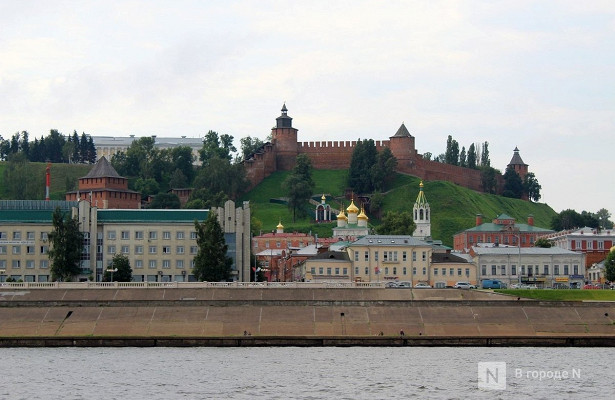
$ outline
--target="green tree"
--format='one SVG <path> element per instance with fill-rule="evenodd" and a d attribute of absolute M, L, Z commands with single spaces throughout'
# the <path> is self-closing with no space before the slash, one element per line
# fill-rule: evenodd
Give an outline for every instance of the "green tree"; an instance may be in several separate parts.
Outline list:
<path fill-rule="evenodd" d="M 179 197 L 173 193 L 157 193 L 150 204 L 147 208 L 150 209 L 180 209 L 181 205 Z"/>
<path fill-rule="evenodd" d="M 473 142 L 468 149 L 467 160 L 467 167 L 472 169 L 476 169 L 477 167 L 477 155 L 475 145 Z"/>
<path fill-rule="evenodd" d="M 610 282 L 615 282 L 615 251 L 610 251 L 607 256 L 604 264 L 605 266 L 605 275 L 606 279 Z"/>
<path fill-rule="evenodd" d="M 192 149 L 188 146 L 179 146 L 171 149 L 171 161 L 174 168 L 180 170 L 185 177 L 188 184 L 192 182 L 195 176 L 195 171 L 193 163 L 194 157 L 192 153 Z"/>
<path fill-rule="evenodd" d="M 172 189 L 183 188 L 187 188 L 188 186 L 188 180 L 184 174 L 181 169 L 177 168 L 173 172 L 169 181 L 169 187 Z"/>
<path fill-rule="evenodd" d="M 205 188 L 202 188 L 193 190 L 188 201 L 184 206 L 185 209 L 206 209 L 214 207 L 221 206 L 229 199 L 228 195 L 222 191 L 216 193 L 212 193 L 209 189 Z"/>
<path fill-rule="evenodd" d="M 551 242 L 545 238 L 540 238 L 536 240 L 534 244 L 534 247 L 547 248 L 551 248 L 552 246 L 552 242 Z"/>
<path fill-rule="evenodd" d="M 227 256 L 228 247 L 225 241 L 223 232 L 214 212 L 210 212 L 207 219 L 202 224 L 195 220 L 195 227 L 197 235 L 197 240 L 198 252 L 194 259 L 194 263 L 193 274 L 198 281 L 210 281 L 215 282 L 222 281 L 226 281 L 231 277 L 232 258 Z"/>
<path fill-rule="evenodd" d="M 288 201 L 288 206 L 293 214 L 293 222 L 295 222 L 297 215 L 304 216 L 306 213 L 305 206 L 313 192 L 315 185 L 313 181 L 311 173 L 312 169 L 311 162 L 308 156 L 304 154 L 300 154 L 296 159 L 296 163 L 291 174 L 287 176 L 282 186 L 287 193 Z"/>
<path fill-rule="evenodd" d="M 142 195 L 144 197 L 157 194 L 160 190 L 159 184 L 156 180 L 152 178 L 148 178 L 144 179 L 139 177 L 134 184 L 135 190 L 139 191 Z"/>
<path fill-rule="evenodd" d="M 260 149 L 264 144 L 262 140 L 258 138 L 253 138 L 249 136 L 240 139 L 241 159 L 245 160 L 252 154 L 256 151 Z"/>
<path fill-rule="evenodd" d="M 354 148 L 351 158 L 351 162 L 348 177 L 348 183 L 354 192 L 359 193 L 371 193 L 374 189 L 370 172 L 372 167 L 372 166 L 376 164 L 378 153 L 374 141 L 371 139 L 362 140 L 358 140 Z"/>
<path fill-rule="evenodd" d="M 81 273 L 80 264 L 81 255 L 83 247 L 83 235 L 79 228 L 79 222 L 76 217 L 72 219 L 69 214 L 64 212 L 56 207 L 52 217 L 53 230 L 49 233 L 48 238 L 50 244 L 50 248 L 48 253 L 51 264 L 52 280 L 71 281 L 73 277 Z"/>
<path fill-rule="evenodd" d="M 598 229 L 600 224 L 599 219 L 593 214 L 583 210 L 581 214 L 571 209 L 567 209 L 554 216 L 551 221 L 551 228 L 556 231 L 573 229 L 576 228 L 589 227 Z"/>
<path fill-rule="evenodd" d="M 459 156 L 459 166 L 463 167 L 467 167 L 467 155 L 465 147 L 462 147 L 462 149 Z"/>
<path fill-rule="evenodd" d="M 480 162 L 481 166 L 486 167 L 490 167 L 490 162 L 488 146 L 488 142 L 486 140 L 483 144 Z"/>
<path fill-rule="evenodd" d="M 388 147 L 380 151 L 377 155 L 376 163 L 371 167 L 371 185 L 373 189 L 384 191 L 388 188 L 395 178 L 395 169 L 397 165 L 397 160 Z"/>
<path fill-rule="evenodd" d="M 523 189 L 529 200 L 536 202 L 540 200 L 541 196 L 540 192 L 541 186 L 536 178 L 534 173 L 528 172 L 524 178 L 523 185 Z"/>
<path fill-rule="evenodd" d="M 10 154 L 4 172 L 4 186 L 5 196 L 9 199 L 16 200 L 39 199 L 44 196 L 44 175 L 40 174 L 32 174 L 31 166 L 23 152 Z"/>
<path fill-rule="evenodd" d="M 412 213 L 404 211 L 399 212 L 387 211 L 382 218 L 382 223 L 378 226 L 376 228 L 377 233 L 381 235 L 412 235 L 416 227 L 414 223 Z"/>
<path fill-rule="evenodd" d="M 521 198 L 523 194 L 524 188 L 523 183 L 519 175 L 512 167 L 508 167 L 503 177 L 504 181 L 503 196 L 511 198 Z"/>
<path fill-rule="evenodd" d="M 496 172 L 497 172 L 494 168 L 487 166 L 480 166 L 481 174 L 481 184 L 484 192 L 493 194 L 496 193 L 497 187 Z"/>
<path fill-rule="evenodd" d="M 244 166 L 240 163 L 232 163 L 226 158 L 221 158 L 217 156 L 213 156 L 209 160 L 207 164 L 202 166 L 195 178 L 193 186 L 197 189 L 205 189 L 210 193 L 217 193 L 222 192 L 226 194 L 228 198 L 235 200 L 245 191 L 248 185 Z"/>
<path fill-rule="evenodd" d="M 614 223 L 609 220 L 611 216 L 611 215 L 607 209 L 603 208 L 602 208 L 596 213 L 596 217 L 599 219 L 601 229 L 613 229 L 613 224 Z"/>
<path fill-rule="evenodd" d="M 122 254 L 115 254 L 112 259 L 111 263 L 105 271 L 104 275 L 103 280 L 107 282 L 132 282 L 132 269 L 130 265 L 130 262 L 127 256 Z M 106 270 L 114 270 L 112 272 Z"/>
<path fill-rule="evenodd" d="M 210 130 L 205 136 L 203 140 L 203 146 L 199 152 L 201 161 L 203 165 L 207 165 L 210 159 L 215 157 L 228 160 L 230 162 L 232 159 L 232 153 L 237 151 L 233 144 L 233 136 L 225 134 L 219 136 L 217 132 Z"/>
<path fill-rule="evenodd" d="M 369 212 L 373 214 L 374 216 L 379 217 L 384 203 L 384 196 L 381 192 L 377 191 L 372 194 L 372 195 L 370 199 L 369 206 Z"/>
<path fill-rule="evenodd" d="M 432 157 L 432 153 L 430 152 L 425 152 L 424 154 L 423 152 L 422 158 L 425 160 L 431 161 Z"/>

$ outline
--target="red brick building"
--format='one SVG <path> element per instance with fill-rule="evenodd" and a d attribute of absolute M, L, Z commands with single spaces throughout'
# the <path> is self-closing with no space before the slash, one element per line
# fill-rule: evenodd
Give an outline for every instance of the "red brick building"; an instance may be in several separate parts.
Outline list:
<path fill-rule="evenodd" d="M 90 171 L 87 175 L 79 179 L 79 190 L 66 193 L 66 200 L 71 201 L 86 200 L 94 207 L 102 209 L 137 209 L 141 208 L 141 194 L 128 189 L 128 182 L 126 178 L 120 176 L 107 160 L 103 156 Z"/>
<path fill-rule="evenodd" d="M 595 228 L 586 227 L 578 229 L 561 231 L 540 236 L 552 242 L 554 246 L 573 251 L 581 252 L 586 254 L 586 267 L 588 268 L 595 264 L 599 263 L 604 260 L 612 248 L 615 244 L 615 230 L 610 229 L 599 230 Z"/>
<path fill-rule="evenodd" d="M 259 150 L 247 157 L 244 163 L 252 188 L 275 171 L 292 169 L 299 154 L 305 154 L 310 158 L 312 165 L 315 169 L 348 169 L 356 141 L 298 142 L 298 130 L 292 126 L 292 118 L 288 115 L 288 111 L 284 103 L 281 114 L 276 120 L 276 126 L 272 128 L 271 134 L 272 140 L 264 144 Z M 479 170 L 466 168 L 424 159 L 417 151 L 415 147 L 415 140 L 403 123 L 394 135 L 387 140 L 375 141 L 375 145 L 378 151 L 388 147 L 396 158 L 398 171 L 416 176 L 426 180 L 445 180 L 478 191 L 482 191 L 481 174 Z M 523 177 L 527 171 L 527 164 L 523 163 L 518 153 L 517 148 L 510 164 Z M 498 191 L 503 187 L 503 177 L 498 173 L 496 177 Z"/>
<path fill-rule="evenodd" d="M 479 246 L 484 243 L 491 244 L 518 247 L 533 247 L 537 238 L 543 235 L 554 232 L 551 230 L 534 226 L 534 220 L 532 215 L 528 216 L 528 224 L 516 223 L 515 219 L 505 214 L 501 214 L 489 223 L 483 223 L 481 214 L 476 215 L 476 226 L 472 228 L 459 232 L 454 235 L 454 249 L 459 251 L 466 252 L 473 246 Z"/>

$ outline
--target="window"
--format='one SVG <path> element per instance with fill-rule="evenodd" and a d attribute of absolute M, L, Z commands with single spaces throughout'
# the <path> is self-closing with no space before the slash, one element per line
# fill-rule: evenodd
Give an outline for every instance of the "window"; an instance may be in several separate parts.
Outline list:
<path fill-rule="evenodd" d="M 426 275 L 426 267 L 423 267 L 422 272 L 423 275 Z"/>
<path fill-rule="evenodd" d="M 452 276 L 454 275 L 454 268 L 450 268 L 449 271 L 449 275 Z"/>
<path fill-rule="evenodd" d="M 27 240 L 35 240 L 35 232 L 27 232 L 26 236 L 27 238 Z"/>
<path fill-rule="evenodd" d="M 47 260 L 40 260 L 40 264 L 39 264 L 41 269 L 47 269 L 49 265 L 49 261 Z"/>
<path fill-rule="evenodd" d="M 190 254 L 197 254 L 198 252 L 198 246 L 190 246 Z"/>
<path fill-rule="evenodd" d="M 422 254 L 422 261 L 426 261 L 426 256 L 427 252 L 425 251 L 423 251 Z"/>
<path fill-rule="evenodd" d="M 554 265 L 554 275 L 559 275 L 560 273 L 559 269 L 559 265 Z"/>
<path fill-rule="evenodd" d="M 434 268 L 434 276 L 437 276 L 438 274 L 438 268 Z"/>
<path fill-rule="evenodd" d="M 396 262 L 398 261 L 398 253 L 399 252 L 395 251 L 393 253 L 393 261 Z"/>
<path fill-rule="evenodd" d="M 171 264 L 170 260 L 163 260 L 162 263 L 162 268 L 168 269 L 168 267 L 169 269 Z"/>
<path fill-rule="evenodd" d="M 470 275 L 470 270 L 471 269 L 467 268 L 466 267 L 465 272 L 466 277 L 469 277 Z"/>
<path fill-rule="evenodd" d="M 403 267 L 403 275 L 407 275 L 407 267 Z"/>
<path fill-rule="evenodd" d="M 150 260 L 149 263 L 149 267 L 150 269 L 154 269 L 157 268 L 157 261 L 155 260 Z"/>
<path fill-rule="evenodd" d="M 183 254 L 185 253 L 185 249 L 184 246 L 177 246 L 176 249 L 176 253 L 179 254 Z"/>
<path fill-rule="evenodd" d="M 144 236 L 143 231 L 136 231 L 135 234 L 135 239 L 138 240 L 143 240 Z"/>
<path fill-rule="evenodd" d="M 40 247 L 40 253 L 43 254 L 48 254 L 49 247 L 45 245 L 41 246 Z"/>
<path fill-rule="evenodd" d="M 279 248 L 281 247 L 281 242 L 279 241 L 276 242 L 276 247 Z"/>
<path fill-rule="evenodd" d="M 129 254 L 129 246 L 127 245 L 123 245 L 121 248 L 121 253 L 124 254 Z"/>
<path fill-rule="evenodd" d="M 407 253 L 408 252 L 404 251 L 402 253 L 402 260 L 403 262 L 407 261 Z"/>
<path fill-rule="evenodd" d="M 26 263 L 26 268 L 31 269 L 32 269 L 35 267 L 35 263 L 34 260 L 27 260 Z"/>
<path fill-rule="evenodd" d="M 337 267 L 335 269 L 335 275 L 339 275 L 340 273 L 340 269 L 341 268 Z"/>
<path fill-rule="evenodd" d="M 568 265 L 564 265 L 563 268 L 563 274 L 565 275 L 569 275 L 569 267 Z"/>
<path fill-rule="evenodd" d="M 149 234 L 148 238 L 151 240 L 153 240 L 157 239 L 157 231 L 150 231 Z"/>
<path fill-rule="evenodd" d="M 458 268 L 457 273 L 458 276 L 461 276 L 462 274 L 462 268 Z"/>
<path fill-rule="evenodd" d="M 412 270 L 413 275 L 416 275 L 417 274 L 417 270 L 416 267 L 413 267 L 413 272 Z"/>
<path fill-rule="evenodd" d="M 414 250 L 412 253 L 412 261 L 416 261 L 417 260 L 416 256 L 416 252 Z"/>
<path fill-rule="evenodd" d="M 579 273 L 579 267 L 578 265 L 574 265 L 573 268 L 573 273 L 574 275 L 578 275 Z"/>
<path fill-rule="evenodd" d="M 369 270 L 368 267 L 365 267 L 365 275 L 368 275 L 369 274 Z"/>
<path fill-rule="evenodd" d="M 128 231 L 121 231 L 121 239 L 124 240 L 129 240 L 130 238 L 130 232 Z"/>
<path fill-rule="evenodd" d="M 171 238 L 171 232 L 169 231 L 163 231 L 162 236 L 164 240 L 170 240 Z"/>
<path fill-rule="evenodd" d="M 446 268 L 442 268 L 442 275 L 445 276 L 446 276 L 446 271 L 447 273 Z"/>
<path fill-rule="evenodd" d="M 364 251 L 364 259 L 365 261 L 369 261 L 369 251 L 365 250 L 367 251 Z"/>
<path fill-rule="evenodd" d="M 176 239 L 181 240 L 185 239 L 184 238 L 184 233 L 183 231 L 180 231 L 176 232 Z"/>
<path fill-rule="evenodd" d="M 142 245 L 139 245 L 135 246 L 135 254 L 143 254 L 143 247 Z"/>
<path fill-rule="evenodd" d="M 143 260 L 135 260 L 135 268 L 138 269 L 142 269 L 143 267 Z"/>
<path fill-rule="evenodd" d="M 107 248 L 107 253 L 110 254 L 115 254 L 116 252 L 116 247 L 113 245 L 109 245 Z"/>
<path fill-rule="evenodd" d="M 359 267 L 355 267 L 355 275 L 359 275 Z"/>
<path fill-rule="evenodd" d="M 149 251 L 148 249 L 149 254 L 156 254 L 157 252 L 157 246 L 149 246 Z"/>
<path fill-rule="evenodd" d="M 21 240 L 21 232 L 19 231 L 14 231 L 13 234 L 13 240 Z"/>
<path fill-rule="evenodd" d="M 184 260 L 176 260 L 176 268 L 181 269 L 185 268 L 184 267 Z"/>
<path fill-rule="evenodd" d="M 311 267 L 310 271 L 312 275 L 315 275 L 316 273 L 316 269 L 315 267 Z"/>
<path fill-rule="evenodd" d="M 355 251 L 354 254 L 354 261 L 358 262 L 359 260 L 359 255 L 358 251 Z"/>
<path fill-rule="evenodd" d="M 165 254 L 170 254 L 171 252 L 171 247 L 169 246 L 163 246 L 162 249 L 162 253 Z"/>
<path fill-rule="evenodd" d="M 484 277 L 485 276 L 487 275 L 487 271 L 486 267 L 487 269 L 486 265 L 482 265 L 481 268 L 481 273 Z"/>
<path fill-rule="evenodd" d="M 374 261 L 379 261 L 379 253 L 380 252 L 376 251 L 374 253 Z M 367 258 L 366 261 L 368 260 Z"/>
<path fill-rule="evenodd" d="M 190 237 L 191 240 L 195 240 L 197 239 L 197 235 L 196 231 L 192 231 L 194 232 L 191 232 Z"/>
<path fill-rule="evenodd" d="M 393 275 L 397 275 L 397 267 L 393 267 Z"/>
<path fill-rule="evenodd" d="M 116 238 L 116 231 L 110 231 L 112 230 L 108 231 L 107 239 L 108 238 L 110 240 L 115 240 Z"/>
<path fill-rule="evenodd" d="M 343 275 L 348 275 L 348 268 L 344 267 L 343 270 Z"/>
<path fill-rule="evenodd" d="M 506 265 L 501 265 L 501 275 L 506 275 Z"/>
<path fill-rule="evenodd" d="M 34 254 L 35 252 L 35 247 L 33 246 L 26 246 L 26 254 Z"/>
<path fill-rule="evenodd" d="M 511 274 L 513 275 L 517 275 L 516 270 L 516 265 L 511 265 Z"/>
<path fill-rule="evenodd" d="M 324 267 L 319 267 L 319 274 L 322 275 L 324 274 Z"/>
<path fill-rule="evenodd" d="M 491 268 L 491 275 L 496 275 L 496 265 L 492 265 Z"/>
<path fill-rule="evenodd" d="M 16 254 L 21 254 L 21 246 L 17 245 L 13 245 L 12 248 L 12 254 L 18 255 Z"/>
<path fill-rule="evenodd" d="M 0 260 L 0 269 L 6 270 L 7 261 L 5 260 Z"/>
<path fill-rule="evenodd" d="M 548 275 L 549 273 L 549 265 L 544 265 L 544 275 Z"/>
<path fill-rule="evenodd" d="M 21 265 L 20 264 L 20 260 L 12 260 L 12 268 L 15 269 L 19 269 Z"/>
<path fill-rule="evenodd" d="M 2 245 L 1 247 L 0 245 L 0 254 L 6 254 L 7 250 L 7 246 L 6 245 Z"/>
<path fill-rule="evenodd" d="M 1 240 L 5 240 L 7 237 L 6 232 L 0 232 L 0 238 Z"/>
<path fill-rule="evenodd" d="M 48 240 L 48 233 L 46 232 L 41 232 L 40 235 L 40 240 L 44 241 Z"/>

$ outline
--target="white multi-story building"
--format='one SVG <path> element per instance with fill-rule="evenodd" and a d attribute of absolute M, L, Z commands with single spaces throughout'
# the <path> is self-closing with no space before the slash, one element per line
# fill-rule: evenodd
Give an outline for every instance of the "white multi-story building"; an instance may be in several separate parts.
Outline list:
<path fill-rule="evenodd" d="M 104 136 L 92 136 L 93 141 L 96 149 L 97 160 L 104 156 L 110 161 L 112 156 L 120 151 L 125 152 L 132 143 L 132 142 L 139 139 L 133 135 L 126 137 Z M 203 138 L 191 138 L 184 136 L 178 137 L 162 137 L 152 136 L 155 140 L 155 147 L 161 149 L 167 149 L 182 146 L 187 146 L 192 148 L 192 153 L 194 157 L 194 163 L 199 166 L 200 163 L 198 151 L 203 148 Z"/>
<path fill-rule="evenodd" d="M 478 282 L 485 280 L 497 279 L 509 285 L 517 283 L 522 284 L 534 284 L 538 287 L 582 287 L 585 279 L 585 254 L 556 247 L 546 248 L 532 247 L 528 248 L 520 247 L 506 247 L 494 246 L 492 247 L 472 247 L 471 252 L 478 270 Z"/>

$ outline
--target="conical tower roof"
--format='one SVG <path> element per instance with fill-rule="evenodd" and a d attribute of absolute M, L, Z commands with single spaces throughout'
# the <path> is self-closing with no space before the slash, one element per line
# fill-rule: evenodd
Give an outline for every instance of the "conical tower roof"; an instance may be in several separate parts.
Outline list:
<path fill-rule="evenodd" d="M 528 165 L 524 163 L 519 154 L 519 149 L 516 147 L 515 147 L 513 156 L 509 164 L 510 165 Z"/>
<path fill-rule="evenodd" d="M 94 178 L 111 177 L 122 178 L 113 167 L 103 155 L 98 161 L 95 165 L 84 178 Z"/>

